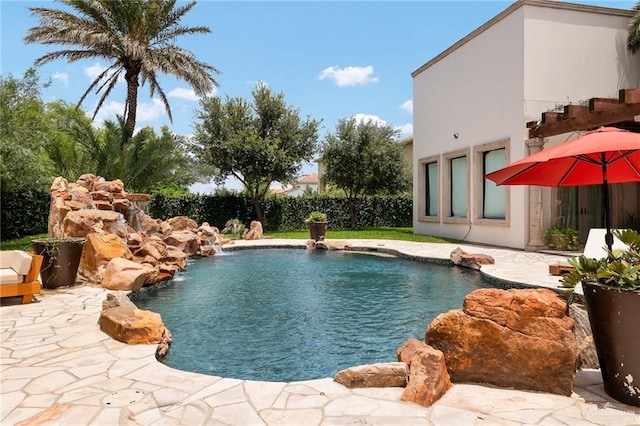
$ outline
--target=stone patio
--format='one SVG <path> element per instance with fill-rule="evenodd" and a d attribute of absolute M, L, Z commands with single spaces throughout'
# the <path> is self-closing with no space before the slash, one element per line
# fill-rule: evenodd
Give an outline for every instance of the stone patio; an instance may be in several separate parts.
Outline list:
<path fill-rule="evenodd" d="M 511 390 L 473 384 L 455 384 L 445 396 L 429 408 L 398 401 L 403 388 L 348 389 L 333 382 L 332 378 L 286 383 L 256 382 L 209 376 L 172 369 L 154 360 L 155 345 L 127 345 L 111 339 L 99 330 L 97 319 L 108 290 L 85 285 L 55 290 L 43 290 L 38 303 L 26 305 L 14 305 L 4 300 L 0 308 L 1 342 L 0 375 L 1 379 L 0 422 L 4 425 L 24 424 L 73 425 L 194 425 L 205 424 L 228 425 L 344 425 L 351 424 L 392 425 L 636 425 L 640 424 L 640 409 L 618 403 L 606 397 L 597 369 L 577 373 L 572 397 Z M 548 274 L 548 266 L 565 259 L 554 255 L 483 247 L 461 245 L 462 249 L 470 253 L 481 253 L 494 256 L 496 263 L 482 267 L 482 273 L 500 282 L 557 288 L 558 278 Z M 418 258 L 448 259 L 451 251 L 460 245 L 368 240 L 349 240 L 355 249 L 371 249 Z M 306 242 L 299 240 L 258 240 L 235 242 L 236 249 L 251 246 L 283 246 L 304 247 Z"/>

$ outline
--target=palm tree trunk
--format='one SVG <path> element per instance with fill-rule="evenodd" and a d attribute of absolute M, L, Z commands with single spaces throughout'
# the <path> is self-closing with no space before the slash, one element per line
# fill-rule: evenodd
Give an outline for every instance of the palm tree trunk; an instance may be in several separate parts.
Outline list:
<path fill-rule="evenodd" d="M 135 127 L 136 121 L 137 101 L 138 85 L 139 87 L 138 78 L 138 74 L 132 71 L 127 71 L 125 77 L 127 85 L 127 90 L 125 120 L 125 125 L 122 138 L 121 146 L 124 146 L 128 140 L 132 137 Z"/>

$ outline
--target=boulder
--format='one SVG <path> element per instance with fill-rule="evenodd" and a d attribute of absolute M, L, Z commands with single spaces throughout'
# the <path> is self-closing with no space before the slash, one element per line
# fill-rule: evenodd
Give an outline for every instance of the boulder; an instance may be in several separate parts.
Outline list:
<path fill-rule="evenodd" d="M 166 329 L 159 314 L 149 311 L 123 306 L 113 307 L 102 311 L 98 321 L 101 330 L 113 338 L 124 343 L 131 344 L 156 344 L 161 342 Z"/>
<path fill-rule="evenodd" d="M 207 244 L 205 245 L 201 245 L 200 248 L 200 255 L 205 256 L 210 256 L 215 254 L 217 252 L 216 251 L 213 245 L 209 245 Z"/>
<path fill-rule="evenodd" d="M 464 252 L 461 248 L 457 247 L 450 255 L 450 259 L 453 264 L 469 268 L 476 270 L 480 269 L 481 265 L 488 264 L 494 264 L 495 260 L 491 256 L 483 254 L 471 254 Z"/>
<path fill-rule="evenodd" d="M 91 199 L 95 201 L 105 201 L 110 203 L 113 202 L 113 194 L 109 192 L 105 191 L 94 191 L 90 193 Z"/>
<path fill-rule="evenodd" d="M 419 349 L 423 349 L 429 347 L 425 343 L 414 338 L 409 338 L 411 339 L 406 340 L 400 348 L 398 348 L 396 352 L 397 356 L 397 361 L 407 363 L 405 364 L 410 365 L 413 356 Z"/>
<path fill-rule="evenodd" d="M 73 209 L 66 205 L 64 199 L 52 196 L 51 199 L 48 220 L 48 236 L 54 238 L 63 238 L 63 229 L 62 225 L 65 217 Z"/>
<path fill-rule="evenodd" d="M 210 226 L 208 222 L 203 222 L 198 229 L 198 230 L 203 236 L 208 237 L 212 236 L 215 237 L 218 233 L 219 235 L 219 230 L 215 227 Z"/>
<path fill-rule="evenodd" d="M 65 199 L 70 199 L 70 195 L 69 193 L 70 189 L 68 181 L 62 177 L 56 177 L 52 183 L 50 187 L 50 193 L 51 197 L 59 197 Z"/>
<path fill-rule="evenodd" d="M 169 350 L 170 346 L 172 342 L 172 336 L 170 331 L 166 327 L 162 336 L 161 340 L 158 344 L 155 355 L 156 359 L 160 360 L 165 357 Z"/>
<path fill-rule="evenodd" d="M 107 265 L 104 272 L 102 280 L 102 287 L 113 290 L 130 291 L 137 291 L 144 285 L 147 279 L 147 272 L 144 266 L 130 260 L 122 258 L 113 258 Z"/>
<path fill-rule="evenodd" d="M 390 363 L 381 363 L 366 365 L 352 367 L 338 372 L 333 380 L 349 388 L 380 387 L 402 387 L 406 385 L 408 372 L 407 365 L 402 362 L 394 362 Z"/>
<path fill-rule="evenodd" d="M 128 217 L 131 206 L 131 205 L 130 201 L 125 199 L 114 199 L 113 204 L 112 202 L 113 208 L 113 210 L 118 212 Z"/>
<path fill-rule="evenodd" d="M 179 216 L 168 219 L 166 222 L 171 227 L 173 231 L 180 231 L 192 229 L 197 229 L 197 224 L 189 219 L 187 216 Z"/>
<path fill-rule="evenodd" d="M 566 303 L 553 291 L 545 289 L 517 290 L 478 289 L 465 297 L 464 310 L 453 310 L 436 317 L 428 328 L 424 342 L 444 353 L 447 368 L 453 382 L 465 382 L 488 383 L 502 387 L 546 392 L 570 396 L 577 357 L 577 348 L 573 331 L 574 321 L 565 315 Z"/>
<path fill-rule="evenodd" d="M 89 192 L 93 191 L 94 183 L 94 182 L 98 181 L 98 177 L 96 175 L 90 174 L 84 174 L 80 176 L 76 182 L 79 186 L 86 188 L 88 192 Z"/>
<path fill-rule="evenodd" d="M 590 325 L 588 314 L 584 305 L 576 303 L 569 304 L 569 316 L 574 320 L 575 324 L 574 330 L 575 334 L 578 353 L 578 361 L 576 367 L 578 369 L 599 369 L 600 367 Z"/>
<path fill-rule="evenodd" d="M 320 249 L 331 250 L 343 250 L 348 249 L 352 244 L 346 241 L 336 240 L 323 240 L 316 242 L 314 248 Z"/>
<path fill-rule="evenodd" d="M 126 226 L 120 213 L 109 211 L 105 211 L 94 209 L 83 209 L 69 212 L 65 217 L 63 221 L 63 232 L 65 237 L 84 237 L 93 232 L 103 231 L 110 234 L 126 235 Z"/>
<path fill-rule="evenodd" d="M 159 260 L 167 256 L 167 245 L 163 242 L 159 240 L 148 238 L 150 239 L 145 239 L 139 249 L 135 252 L 136 256 L 140 256 L 143 257 L 147 256 L 151 256 L 157 260 Z"/>
<path fill-rule="evenodd" d="M 173 246 L 178 248 L 182 251 L 187 255 L 191 255 L 195 254 L 199 251 L 200 245 L 199 239 L 197 235 L 191 231 L 187 230 L 181 231 L 174 231 L 168 236 L 164 238 L 164 242 L 169 246 Z"/>
<path fill-rule="evenodd" d="M 93 187 L 93 191 L 103 191 L 111 193 L 124 193 L 124 183 L 119 179 L 111 181 L 102 181 L 94 182 Z"/>
<path fill-rule="evenodd" d="M 418 348 L 414 351 L 409 364 L 409 374 L 408 383 L 400 398 L 403 401 L 413 402 L 428 407 L 441 398 L 452 385 L 445 363 L 445 358 L 443 352 L 426 345 Z M 409 353 L 411 348 L 406 348 L 405 354 Z"/>
<path fill-rule="evenodd" d="M 70 192 L 71 200 L 77 202 L 81 203 L 87 207 L 85 208 L 90 208 L 92 204 L 92 199 L 87 189 L 81 186 L 74 184 L 74 185 Z"/>
<path fill-rule="evenodd" d="M 250 229 L 246 234 L 244 237 L 245 240 L 256 240 L 263 239 L 264 237 L 262 224 L 258 221 L 252 221 L 250 224 Z"/>
<path fill-rule="evenodd" d="M 162 229 L 159 220 L 154 219 L 150 216 L 143 212 L 141 212 L 137 215 L 138 219 L 139 230 L 143 233 L 147 235 L 158 234 L 162 234 Z"/>
<path fill-rule="evenodd" d="M 114 293 L 108 293 L 105 299 L 102 303 L 102 310 L 108 309 L 120 306 L 127 307 L 133 309 L 137 307 L 128 297 L 123 291 L 118 291 Z"/>
<path fill-rule="evenodd" d="M 101 283 L 103 270 L 110 261 L 114 258 L 132 258 L 132 254 L 122 240 L 113 234 L 107 234 L 89 233 L 86 238 L 80 262 L 79 274 L 86 281 L 94 283 Z"/>

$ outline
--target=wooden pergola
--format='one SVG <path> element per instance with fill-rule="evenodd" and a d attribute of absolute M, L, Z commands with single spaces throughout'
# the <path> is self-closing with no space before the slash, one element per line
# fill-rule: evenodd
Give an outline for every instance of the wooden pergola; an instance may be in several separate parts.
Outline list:
<path fill-rule="evenodd" d="M 542 138 L 576 131 L 597 129 L 602 126 L 621 128 L 635 132 L 640 132 L 640 89 L 636 88 L 620 89 L 618 99 L 612 98 L 591 98 L 588 105 L 565 105 L 562 112 L 551 111 L 542 113 L 541 120 L 527 123 L 530 138 Z"/>

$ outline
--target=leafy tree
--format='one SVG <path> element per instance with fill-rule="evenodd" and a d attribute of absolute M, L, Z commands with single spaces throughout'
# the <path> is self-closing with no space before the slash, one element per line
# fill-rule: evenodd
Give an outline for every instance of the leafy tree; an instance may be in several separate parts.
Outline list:
<path fill-rule="evenodd" d="M 38 76 L 34 69 L 29 69 L 20 80 L 10 75 L 0 77 L 0 183 L 2 190 L 45 189 L 50 185 L 53 175 L 53 166 L 46 153 L 43 142 L 50 130 L 45 114 L 44 105 L 40 97 L 40 84 Z"/>
<path fill-rule="evenodd" d="M 635 54 L 640 48 L 640 1 L 633 6 L 632 10 L 634 14 L 630 21 L 628 25 L 627 48 L 630 52 Z"/>
<path fill-rule="evenodd" d="M 196 118 L 202 121 L 196 124 L 194 138 L 201 148 L 200 157 L 220 171 L 215 179 L 217 183 L 222 183 L 228 176 L 233 176 L 243 183 L 245 190 L 252 199 L 257 218 L 264 224 L 261 204 L 272 182 L 279 181 L 284 183 L 292 181 L 300 171 L 304 162 L 312 160 L 317 146 L 319 122 L 308 118 L 304 121 L 300 118 L 299 111 L 285 104 L 284 93 L 273 93 L 265 84 L 258 84 L 252 92 L 253 101 L 249 102 L 241 98 L 227 98 L 224 102 L 218 97 L 205 98 L 201 102 L 201 110 L 196 112 Z"/>
<path fill-rule="evenodd" d="M 132 136 L 136 122 L 138 87 L 148 82 L 152 98 L 157 91 L 171 121 L 172 115 L 168 100 L 158 81 L 158 72 L 172 75 L 188 83 L 199 96 L 204 96 L 218 84 L 211 75 L 219 72 L 216 68 L 198 60 L 193 53 L 174 44 L 177 38 L 185 35 L 210 33 L 210 29 L 205 26 L 188 27 L 179 22 L 196 5 L 195 0 L 175 8 L 176 0 L 59 0 L 71 10 L 34 7 L 28 9 L 39 19 L 39 25 L 31 28 L 24 39 L 25 43 L 38 43 L 67 46 L 72 48 L 49 52 L 35 61 L 38 66 L 61 58 L 71 62 L 87 59 L 102 58 L 112 63 L 90 84 L 78 103 L 78 108 L 90 92 L 95 89 L 97 93 L 102 93 L 93 115 L 94 119 L 105 100 L 111 93 L 123 73 L 127 88 L 126 101 L 124 114 L 127 132 L 123 133 L 124 138 Z"/>
<path fill-rule="evenodd" d="M 47 138 L 43 141 L 46 153 L 53 164 L 53 173 L 57 176 L 63 176 L 70 181 L 75 181 L 80 175 L 93 171 L 95 167 L 95 161 L 82 144 L 78 142 L 78 136 L 93 132 L 91 121 L 84 112 L 62 100 L 45 104 L 45 117 L 51 128 Z"/>
<path fill-rule="evenodd" d="M 399 133 L 386 124 L 382 125 L 377 124 L 372 121 L 360 122 L 353 118 L 340 120 L 336 126 L 336 132 L 327 134 L 322 150 L 322 160 L 325 166 L 324 182 L 344 191 L 349 201 L 351 227 L 355 229 L 357 225 L 357 212 L 359 204 L 369 195 L 398 193 L 407 188 L 408 182 L 408 174 L 403 158 L 402 149 L 395 142 Z"/>
<path fill-rule="evenodd" d="M 201 178 L 203 171 L 198 165 L 194 156 L 189 154 L 189 146 L 185 137 L 171 132 L 165 125 L 158 136 L 151 127 L 143 128 L 121 145 L 122 134 L 125 130 L 124 120 L 119 116 L 119 122 L 106 120 L 103 128 L 89 133 L 86 128 L 78 127 L 75 137 L 95 161 L 94 173 L 109 180 L 120 179 L 124 182 L 128 191 L 143 192 L 184 193 L 189 185 L 193 184 Z"/>

